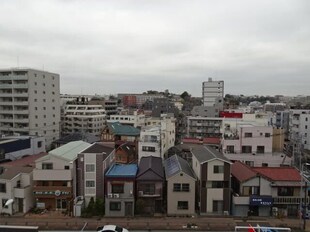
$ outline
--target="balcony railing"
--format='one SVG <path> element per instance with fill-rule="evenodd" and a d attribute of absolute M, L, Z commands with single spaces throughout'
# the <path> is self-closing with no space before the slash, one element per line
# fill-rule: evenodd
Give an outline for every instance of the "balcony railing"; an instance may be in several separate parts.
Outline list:
<path fill-rule="evenodd" d="M 301 199 L 303 203 L 304 201 L 304 197 L 294 196 L 288 196 L 286 197 L 280 196 L 276 197 L 273 198 L 273 203 L 276 204 L 299 204 L 302 202 L 300 201 Z M 306 203 L 309 204 L 309 197 L 306 198 Z"/>

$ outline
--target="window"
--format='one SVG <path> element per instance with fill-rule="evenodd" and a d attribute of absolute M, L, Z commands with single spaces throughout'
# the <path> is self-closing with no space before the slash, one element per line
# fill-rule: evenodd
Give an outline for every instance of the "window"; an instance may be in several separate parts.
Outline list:
<path fill-rule="evenodd" d="M 257 146 L 257 151 L 256 152 L 260 154 L 265 152 L 264 149 L 266 148 L 263 146 Z"/>
<path fill-rule="evenodd" d="M 258 186 L 244 186 L 243 189 L 243 195 L 245 196 L 256 195 L 260 195 L 260 187 Z"/>
<path fill-rule="evenodd" d="M 268 167 L 268 163 L 262 163 L 262 167 Z"/>
<path fill-rule="evenodd" d="M 5 193 L 6 193 L 6 183 L 0 183 L 0 192 Z"/>
<path fill-rule="evenodd" d="M 187 183 L 182 183 L 184 184 L 179 183 L 175 183 L 173 189 L 174 192 L 189 192 L 190 190 L 190 185 Z"/>
<path fill-rule="evenodd" d="M 213 168 L 213 173 L 224 173 L 224 166 L 220 165 L 215 165 Z"/>
<path fill-rule="evenodd" d="M 35 118 L 38 119 L 38 117 L 39 116 L 35 115 Z"/>
<path fill-rule="evenodd" d="M 35 90 L 34 93 L 37 94 L 37 90 Z"/>
<path fill-rule="evenodd" d="M 245 164 L 251 167 L 255 166 L 254 165 L 254 161 L 245 161 Z"/>
<path fill-rule="evenodd" d="M 124 193 L 124 184 L 112 184 L 112 193 Z"/>
<path fill-rule="evenodd" d="M 93 181 L 87 180 L 86 183 L 86 187 L 95 187 L 95 181 Z"/>
<path fill-rule="evenodd" d="M 95 172 L 95 165 L 93 164 L 86 164 L 86 172 Z"/>
<path fill-rule="evenodd" d="M 305 129 L 308 129 L 308 127 L 309 126 L 305 125 Z"/>
<path fill-rule="evenodd" d="M 188 201 L 178 201 L 178 206 L 177 204 L 178 210 L 188 210 Z"/>
<path fill-rule="evenodd" d="M 7 208 L 7 206 L 5 206 L 5 205 L 8 200 L 9 199 L 2 199 L 2 208 Z"/>
<path fill-rule="evenodd" d="M 242 146 L 242 153 L 252 153 L 252 146 Z"/>
<path fill-rule="evenodd" d="M 37 102 L 37 99 L 34 99 L 34 102 Z"/>
<path fill-rule="evenodd" d="M 42 169 L 53 169 L 53 163 L 42 163 Z"/>
<path fill-rule="evenodd" d="M 34 82 L 34 85 L 37 85 L 37 82 Z"/>
<path fill-rule="evenodd" d="M 110 210 L 113 211 L 120 211 L 121 209 L 121 202 L 110 202 Z"/>
<path fill-rule="evenodd" d="M 42 141 L 38 141 L 37 143 L 37 147 L 40 148 L 42 147 Z"/>
<path fill-rule="evenodd" d="M 294 194 L 294 188 L 292 187 L 279 187 L 278 190 L 278 196 L 293 196 Z"/>
<path fill-rule="evenodd" d="M 271 136 L 270 133 L 265 133 L 265 137 L 270 137 Z"/>
<path fill-rule="evenodd" d="M 225 183 L 222 181 L 212 181 L 212 188 L 224 188 L 225 186 L 224 187 Z"/>
<path fill-rule="evenodd" d="M 21 181 L 19 179 L 16 183 L 16 188 L 21 188 Z"/>
<path fill-rule="evenodd" d="M 252 133 L 247 133 L 246 131 L 245 135 L 245 139 L 246 138 L 252 137 Z"/>
<path fill-rule="evenodd" d="M 155 147 L 143 146 L 142 147 L 142 151 L 155 152 Z"/>
<path fill-rule="evenodd" d="M 69 170 L 70 169 L 68 165 L 65 165 L 64 168 L 65 170 Z"/>
<path fill-rule="evenodd" d="M 234 145 L 228 145 L 226 148 L 227 153 L 233 153 L 231 154 L 235 153 L 234 149 Z"/>
<path fill-rule="evenodd" d="M 141 184 L 139 187 L 139 191 L 142 191 L 144 195 L 154 195 L 155 193 L 155 184 Z"/>

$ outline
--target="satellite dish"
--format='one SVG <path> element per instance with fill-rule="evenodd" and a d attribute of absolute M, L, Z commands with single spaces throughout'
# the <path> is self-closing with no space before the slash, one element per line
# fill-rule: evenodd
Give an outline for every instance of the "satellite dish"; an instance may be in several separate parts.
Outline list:
<path fill-rule="evenodd" d="M 15 201 L 12 199 L 8 199 L 10 200 L 7 200 L 4 206 L 6 207 L 13 203 Z"/>

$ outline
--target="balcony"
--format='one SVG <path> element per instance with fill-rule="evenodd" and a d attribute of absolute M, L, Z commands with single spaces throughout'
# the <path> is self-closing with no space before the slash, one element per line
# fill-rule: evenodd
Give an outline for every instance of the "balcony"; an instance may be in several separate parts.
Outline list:
<path fill-rule="evenodd" d="M 27 114 L 28 115 L 29 114 L 29 110 L 14 110 L 14 114 Z"/>
<path fill-rule="evenodd" d="M 14 101 L 14 105 L 16 105 L 23 106 L 21 105 L 26 106 L 30 103 L 27 101 Z M 13 102 L 12 101 L 10 105 L 12 105 Z"/>
<path fill-rule="evenodd" d="M 0 99 L 0 105 L 10 105 L 10 107 L 13 103 L 13 101 L 1 101 Z M 27 105 L 28 105 L 28 104 L 27 103 Z"/>
<path fill-rule="evenodd" d="M 0 97 L 12 97 L 12 93 L 1 92 L 0 95 Z"/>
<path fill-rule="evenodd" d="M 26 193 L 25 195 L 26 190 L 30 188 L 32 186 L 27 185 L 29 186 L 21 187 L 15 187 L 13 188 L 14 194 L 15 197 L 18 198 L 25 198 L 26 196 L 25 197 Z"/>
<path fill-rule="evenodd" d="M 29 118 L 18 118 L 14 119 L 14 122 L 17 123 L 29 123 Z"/>
<path fill-rule="evenodd" d="M 17 89 L 28 89 L 28 84 L 13 84 L 14 88 Z"/>
<path fill-rule="evenodd" d="M 12 89 L 13 87 L 13 85 L 11 84 L 0 84 L 0 89 Z"/>
<path fill-rule="evenodd" d="M 162 192 L 161 189 L 156 189 L 155 192 L 145 191 L 138 191 L 138 196 L 141 197 L 149 198 L 156 197 L 160 197 Z"/>
<path fill-rule="evenodd" d="M 12 123 L 13 122 L 13 118 L 0 118 L 0 122 L 5 122 Z"/>
<path fill-rule="evenodd" d="M 300 196 L 276 196 L 278 197 L 273 197 L 273 203 L 276 204 L 284 204 L 282 205 L 291 204 L 300 204 Z M 309 204 L 309 197 L 307 197 L 306 200 L 307 204 Z M 304 197 L 302 197 L 302 201 L 304 201 Z"/>
<path fill-rule="evenodd" d="M 53 169 L 34 169 L 33 174 L 33 179 L 39 181 L 37 180 L 46 181 L 68 181 L 72 180 L 73 176 L 72 174 L 72 170 Z"/>

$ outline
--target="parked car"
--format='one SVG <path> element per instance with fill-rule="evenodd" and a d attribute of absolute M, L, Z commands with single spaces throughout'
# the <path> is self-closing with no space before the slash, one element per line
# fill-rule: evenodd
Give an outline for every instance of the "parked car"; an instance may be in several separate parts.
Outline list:
<path fill-rule="evenodd" d="M 128 230 L 122 227 L 115 225 L 104 225 L 106 226 L 102 226 L 97 228 L 97 232 L 129 232 Z"/>

